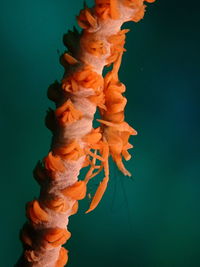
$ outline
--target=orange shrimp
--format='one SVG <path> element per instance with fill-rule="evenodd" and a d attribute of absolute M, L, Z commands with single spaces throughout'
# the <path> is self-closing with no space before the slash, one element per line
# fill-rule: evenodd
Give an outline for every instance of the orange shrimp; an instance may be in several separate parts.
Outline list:
<path fill-rule="evenodd" d="M 100 184 L 93 198 L 89 208 L 85 213 L 89 213 L 90 212 L 96 208 L 103 196 L 106 190 L 109 178 L 107 177 L 105 177 L 101 183 L 100 181 Z"/>
<path fill-rule="evenodd" d="M 108 144 L 104 142 L 103 144 L 102 142 L 102 157 L 105 159 L 103 163 L 102 164 L 104 168 L 105 176 L 102 182 L 101 181 L 94 196 L 91 201 L 89 209 L 85 212 L 88 213 L 95 209 L 101 200 L 106 190 L 109 179 L 109 164 L 108 166 L 109 149 Z M 95 175 L 98 173 L 94 174 Z M 92 175 L 90 178 L 91 179 Z M 89 180 L 88 178 L 87 181 Z"/>

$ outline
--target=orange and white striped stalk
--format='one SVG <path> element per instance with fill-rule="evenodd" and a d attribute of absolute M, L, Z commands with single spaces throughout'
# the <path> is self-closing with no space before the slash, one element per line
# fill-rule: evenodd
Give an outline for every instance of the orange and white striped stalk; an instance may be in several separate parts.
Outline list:
<path fill-rule="evenodd" d="M 62 267 L 68 262 L 68 252 L 63 246 L 72 235 L 67 229 L 69 217 L 78 211 L 78 201 L 86 197 L 87 183 L 102 170 L 104 169 L 105 176 L 94 196 L 87 212 L 91 211 L 97 206 L 105 191 L 109 180 L 109 173 L 108 158 L 110 154 L 120 170 L 126 175 L 130 176 L 121 159 L 129 160 L 131 156 L 128 151 L 132 146 L 128 141 L 130 135 L 137 135 L 136 131 L 124 121 L 124 110 L 127 100 L 122 94 L 125 92 L 125 86 L 118 80 L 118 72 L 124 50 L 126 30 L 121 30 L 122 23 L 129 21 L 136 22 L 143 18 L 145 7 L 143 0 L 96 0 L 93 8 L 84 7 L 77 18 L 78 23 L 83 30 L 80 35 L 77 31 L 70 32 L 65 36 L 64 41 L 69 51 L 63 54 L 61 62 L 66 70 L 62 81 L 49 88 L 48 95 L 51 100 L 55 102 L 56 110 L 49 110 L 46 119 L 46 124 L 53 134 L 51 149 L 43 161 L 38 163 L 34 171 L 34 176 L 40 185 L 41 189 L 39 198 L 28 203 L 26 209 L 28 221 L 24 226 L 21 232 L 21 237 L 24 247 L 23 262 L 20 266 L 49 267 Z M 99 128 L 94 129 L 92 123 L 97 107 L 101 115 Z M 78 180 L 80 169 L 87 166 L 91 166 L 84 180 Z M 102 73 L 104 66 L 114 66 L 103 78 Z M 153 0 L 148 0 L 145 2 L 153 2 Z M 96 164 L 97 159 L 100 164 Z"/>

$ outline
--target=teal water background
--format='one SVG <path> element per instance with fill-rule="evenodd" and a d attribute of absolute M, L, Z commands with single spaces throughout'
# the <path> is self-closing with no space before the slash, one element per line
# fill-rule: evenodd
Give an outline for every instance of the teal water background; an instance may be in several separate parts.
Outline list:
<path fill-rule="evenodd" d="M 133 175 L 133 181 L 121 175 L 111 163 L 111 180 L 104 197 L 97 209 L 87 216 L 83 212 L 88 206 L 87 200 L 82 201 L 80 212 L 70 219 L 69 229 L 72 233 L 72 237 L 66 246 L 69 250 L 69 267 L 108 267 L 196 267 L 200 266 L 200 181 L 199 177 L 200 163 L 199 150 L 200 146 L 199 135 L 199 77 L 200 73 L 199 40 L 199 3 L 184 1 L 158 1 L 148 7 L 145 18 L 139 24 L 128 23 L 124 26 L 132 28 L 127 37 L 126 49 L 119 77 L 127 86 L 126 96 L 128 100 L 126 111 L 126 120 L 138 131 L 138 135 L 131 140 L 135 147 L 132 151 L 133 157 L 126 165 Z M 12 267 L 22 252 L 18 234 L 25 220 L 25 203 L 38 196 L 39 187 L 32 177 L 32 170 L 38 160 L 43 158 L 47 153 L 52 135 L 44 126 L 44 118 L 47 108 L 52 105 L 46 96 L 47 87 L 55 80 L 62 78 L 63 70 L 59 63 L 59 54 L 63 52 L 62 35 L 75 24 L 75 17 L 82 6 L 82 0 L 71 1 L 67 0 L 32 0 L 0 0 L 0 29 L 1 33 L 0 52 L 1 63 L 0 68 L 1 95 L 0 99 L 1 169 L 1 217 L 0 222 L 1 234 L 0 267 Z M 97 187 L 95 181 L 91 186 L 92 192 Z"/>

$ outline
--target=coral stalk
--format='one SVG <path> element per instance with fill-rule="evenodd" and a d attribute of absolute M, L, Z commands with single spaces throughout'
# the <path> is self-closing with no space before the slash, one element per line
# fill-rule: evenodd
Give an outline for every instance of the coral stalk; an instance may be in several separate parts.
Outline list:
<path fill-rule="evenodd" d="M 28 221 L 24 226 L 21 232 L 21 237 L 24 247 L 23 262 L 20 266 L 49 267 L 62 267 L 68 262 L 68 252 L 63 246 L 72 235 L 67 229 L 69 217 L 78 211 L 78 201 L 86 197 L 87 183 L 104 169 L 105 176 L 94 196 L 87 212 L 91 211 L 97 206 L 105 191 L 109 180 L 109 172 L 108 159 L 110 155 L 124 175 L 131 175 L 123 164 L 122 157 L 126 160 L 132 158 L 128 152 L 132 146 L 128 141 L 130 136 L 138 133 L 124 121 L 124 110 L 127 100 L 123 95 L 126 86 L 119 81 L 118 74 L 124 49 L 126 29 L 121 30 L 122 23 L 129 21 L 136 22 L 143 18 L 145 7 L 143 0 L 96 0 L 93 8 L 84 7 L 77 18 L 78 24 L 83 30 L 80 35 L 76 30 L 68 32 L 64 37 L 64 43 L 69 50 L 61 56 L 61 62 L 65 69 L 65 73 L 62 81 L 51 86 L 48 91 L 48 96 L 56 105 L 55 110 L 49 110 L 46 119 L 46 125 L 52 131 L 53 137 L 50 151 L 43 161 L 38 163 L 34 171 L 34 176 L 41 187 L 40 196 L 27 204 L 26 211 Z M 94 130 L 92 124 L 97 107 L 101 113 L 100 126 Z M 80 169 L 87 166 L 91 167 L 83 180 L 78 180 Z M 102 77 L 103 68 L 112 64 L 112 70 Z M 152 0 L 148 0 L 145 2 L 153 2 Z"/>

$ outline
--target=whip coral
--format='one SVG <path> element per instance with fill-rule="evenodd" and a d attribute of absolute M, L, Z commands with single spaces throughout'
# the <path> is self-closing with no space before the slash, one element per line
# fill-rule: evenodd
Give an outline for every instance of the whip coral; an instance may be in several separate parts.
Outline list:
<path fill-rule="evenodd" d="M 85 198 L 87 191 L 87 185 L 90 180 L 104 170 L 104 178 L 100 183 L 86 213 L 96 208 L 106 189 L 109 179 L 109 155 L 113 159 L 120 171 L 125 175 L 130 176 L 130 172 L 124 167 L 123 158 L 128 161 L 131 157 L 128 151 L 132 146 L 129 142 L 129 136 L 138 134 L 124 119 L 124 109 L 128 100 L 123 95 L 126 89 L 125 85 L 119 81 L 118 74 L 123 54 L 126 34 L 129 30 L 125 29 L 121 30 L 123 22 L 132 21 L 137 22 L 144 17 L 145 7 L 143 0 L 96 0 L 93 8 L 88 8 L 86 5 L 77 17 L 78 24 L 84 30 L 80 33 L 75 29 L 64 35 L 64 43 L 69 50 L 61 56 L 61 62 L 65 70 L 64 75 L 60 83 L 56 82 L 48 89 L 48 96 L 55 104 L 55 110 L 49 109 L 46 118 L 46 126 L 52 131 L 53 137 L 50 150 L 43 160 L 38 162 L 33 172 L 34 177 L 41 187 L 40 196 L 27 204 L 26 209 L 27 221 L 21 231 L 21 239 L 23 243 L 24 250 L 20 266 L 49 267 L 62 267 L 68 262 L 68 252 L 63 246 L 72 235 L 67 229 L 69 217 L 78 211 L 78 201 Z M 94 129 L 92 125 L 94 115 L 98 107 L 101 118 L 97 119 L 100 126 Z M 84 180 L 77 180 L 81 168 L 90 166 Z M 111 70 L 103 78 L 102 73 L 104 66 L 112 66 Z M 153 2 L 153 0 L 146 0 L 146 2 Z"/>

